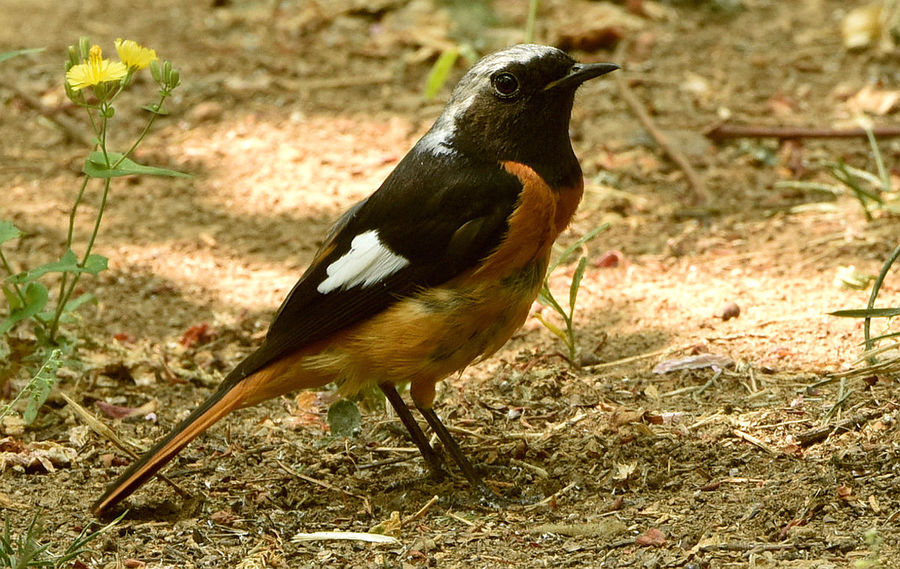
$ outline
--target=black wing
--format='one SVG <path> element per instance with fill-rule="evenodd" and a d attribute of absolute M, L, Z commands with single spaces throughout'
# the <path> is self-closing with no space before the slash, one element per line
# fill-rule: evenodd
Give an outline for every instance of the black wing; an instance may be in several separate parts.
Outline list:
<path fill-rule="evenodd" d="M 520 181 L 496 163 L 481 162 L 458 155 L 437 157 L 412 149 L 375 193 L 346 212 L 334 225 L 313 261 L 278 310 L 262 346 L 242 362 L 225 380 L 235 382 L 285 355 L 379 312 L 397 300 L 422 288 L 441 284 L 470 268 L 496 248 L 507 230 L 507 219 L 514 209 L 522 187 Z M 377 283 L 320 293 L 316 288 L 327 276 L 327 267 L 348 252 L 353 238 L 369 230 L 376 230 L 381 241 L 395 253 L 409 259 L 409 264 Z"/>

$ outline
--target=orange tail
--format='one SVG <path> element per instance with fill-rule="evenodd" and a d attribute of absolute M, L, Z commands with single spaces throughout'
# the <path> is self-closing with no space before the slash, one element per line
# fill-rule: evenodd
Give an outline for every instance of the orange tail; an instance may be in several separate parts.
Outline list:
<path fill-rule="evenodd" d="M 97 516 L 127 497 L 164 466 L 183 448 L 191 441 L 228 413 L 241 406 L 245 390 L 240 388 L 240 383 L 225 382 L 218 390 L 180 424 L 129 467 L 118 479 L 108 486 L 105 492 L 92 506 L 92 512 Z"/>
<path fill-rule="evenodd" d="M 257 353 L 252 354 L 232 371 L 213 394 L 174 429 L 121 474 L 92 506 L 92 512 L 97 516 L 127 497 L 169 462 L 182 449 L 190 442 L 223 417 L 235 409 L 253 405 L 297 389 L 320 387 L 334 379 L 330 375 L 304 369 L 300 364 L 309 352 L 315 352 L 322 346 L 315 344 L 257 369 L 254 360 Z M 245 370 L 256 368 L 256 370 L 248 374 Z"/>

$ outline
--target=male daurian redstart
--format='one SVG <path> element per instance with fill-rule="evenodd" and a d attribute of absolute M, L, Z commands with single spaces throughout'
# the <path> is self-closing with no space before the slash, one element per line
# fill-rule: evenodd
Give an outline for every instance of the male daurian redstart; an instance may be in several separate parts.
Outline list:
<path fill-rule="evenodd" d="M 188 443 L 228 413 L 298 389 L 318 388 L 337 381 L 343 394 L 354 394 L 366 385 L 377 384 L 388 398 L 433 472 L 442 472 L 442 458 L 432 447 L 394 386 L 408 382 L 413 402 L 475 490 L 489 502 L 498 497 L 484 484 L 432 408 L 436 382 L 497 351 L 524 322 L 545 276 L 552 244 L 572 219 L 583 192 L 583 175 L 569 139 L 569 122 L 576 89 L 586 81 L 617 69 L 612 63 L 580 64 L 559 49 L 537 45 L 518 45 L 483 57 L 464 75 L 438 119 L 372 195 L 350 208 L 332 227 L 310 265 L 280 307 L 261 346 L 238 365 L 207 400 L 112 483 L 91 509 L 98 516 L 129 495 L 174 457 Z"/>

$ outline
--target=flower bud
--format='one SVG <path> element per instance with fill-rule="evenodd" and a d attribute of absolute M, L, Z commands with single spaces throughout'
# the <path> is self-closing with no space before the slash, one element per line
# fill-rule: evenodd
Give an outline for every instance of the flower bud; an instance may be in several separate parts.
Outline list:
<path fill-rule="evenodd" d="M 155 82 L 162 83 L 162 78 L 160 65 L 159 60 L 155 60 L 150 63 L 150 67 L 151 75 Z"/>
<path fill-rule="evenodd" d="M 168 89 L 171 90 L 175 89 L 180 83 L 180 73 L 174 68 L 170 71 L 168 79 L 166 83 Z"/>
<path fill-rule="evenodd" d="M 68 58 L 65 64 L 65 70 L 68 71 L 72 67 L 81 63 L 82 61 L 79 50 L 75 45 L 70 45 L 67 49 L 67 54 Z"/>
<path fill-rule="evenodd" d="M 79 37 L 79 47 L 80 57 L 78 63 L 89 60 L 90 52 L 92 45 L 89 38 L 85 36 Z"/>

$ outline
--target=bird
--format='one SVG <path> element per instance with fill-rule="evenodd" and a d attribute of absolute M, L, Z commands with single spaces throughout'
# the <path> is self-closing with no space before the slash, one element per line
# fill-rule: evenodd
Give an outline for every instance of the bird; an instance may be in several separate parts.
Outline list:
<path fill-rule="evenodd" d="M 429 441 L 396 387 L 408 385 L 412 402 L 474 490 L 489 505 L 506 503 L 487 487 L 433 408 L 437 382 L 497 352 L 524 323 L 546 276 L 552 245 L 571 221 L 583 194 L 583 174 L 570 140 L 569 127 L 576 91 L 582 83 L 620 68 L 613 63 L 580 63 L 559 48 L 535 44 L 520 44 L 483 56 L 463 75 L 432 127 L 421 137 L 374 193 L 349 208 L 331 227 L 309 265 L 278 309 L 260 346 L 239 363 L 203 403 L 114 480 L 90 509 L 99 517 L 135 491 L 199 435 L 229 413 L 296 390 L 320 388 L 335 381 L 342 395 L 350 396 L 369 386 L 378 386 L 399 417 L 433 474 L 443 474 L 444 459 Z"/>

